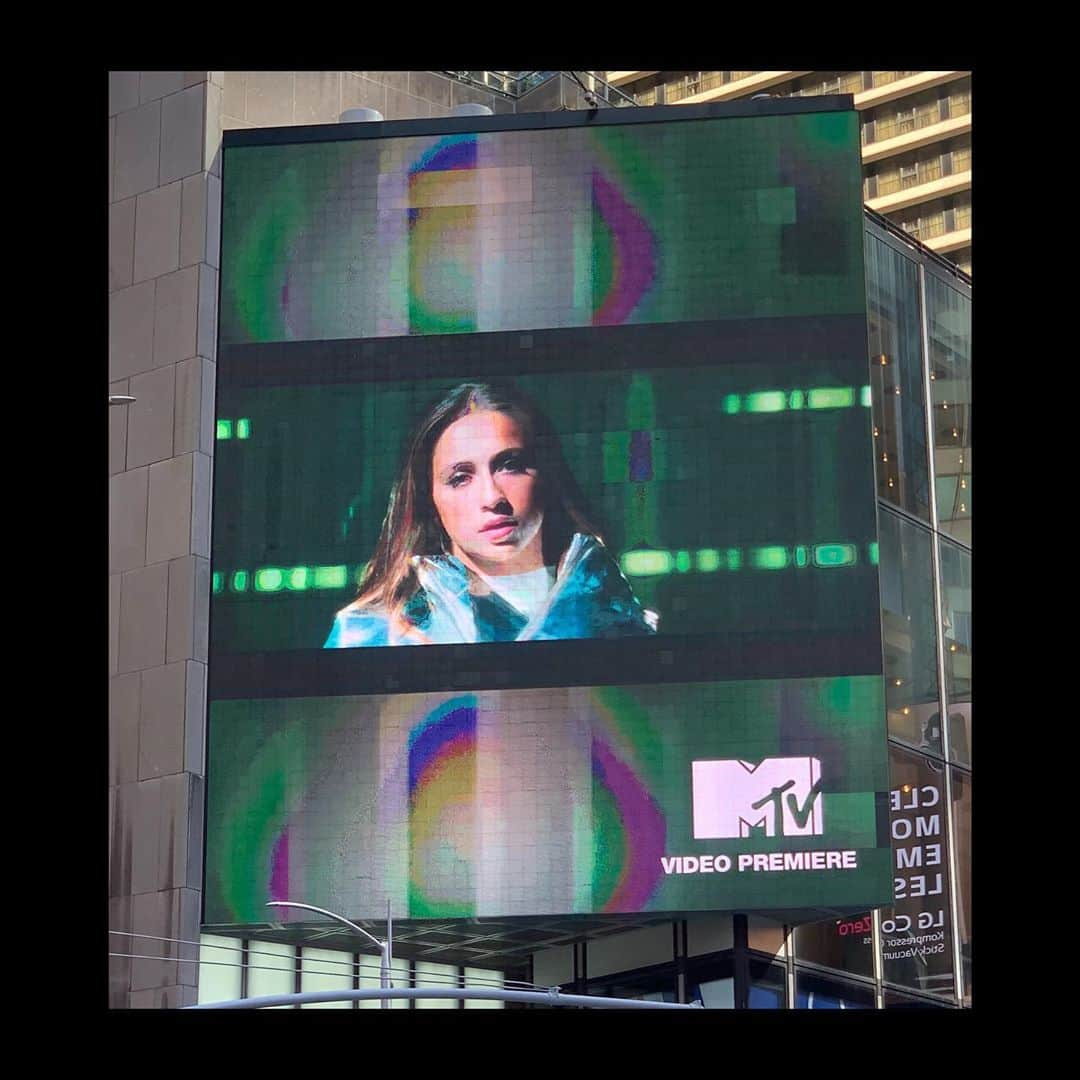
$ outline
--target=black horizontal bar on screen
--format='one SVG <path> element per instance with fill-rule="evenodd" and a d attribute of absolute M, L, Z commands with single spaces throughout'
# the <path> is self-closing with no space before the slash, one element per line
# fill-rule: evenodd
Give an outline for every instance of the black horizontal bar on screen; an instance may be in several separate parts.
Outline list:
<path fill-rule="evenodd" d="M 555 687 L 878 675 L 882 673 L 881 641 L 876 626 L 846 633 L 727 634 L 611 640 L 577 640 L 262 652 L 212 656 L 208 671 L 210 700 L 335 696 L 383 693 L 441 692 Z"/>
<path fill-rule="evenodd" d="M 466 376 L 517 376 L 555 372 L 710 367 L 729 364 L 783 364 L 794 372 L 801 363 L 812 367 L 818 378 L 850 379 L 855 371 L 865 382 L 866 320 L 862 313 L 821 316 L 798 316 L 451 334 L 220 345 L 218 368 L 218 389 L 356 383 Z"/>

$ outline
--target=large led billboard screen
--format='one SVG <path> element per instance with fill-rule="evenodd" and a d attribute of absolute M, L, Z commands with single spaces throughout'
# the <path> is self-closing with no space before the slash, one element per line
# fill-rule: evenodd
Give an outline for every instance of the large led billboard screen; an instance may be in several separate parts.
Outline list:
<path fill-rule="evenodd" d="M 206 922 L 260 922 L 266 900 L 287 895 L 358 916 L 439 917 L 726 909 L 862 908 L 889 900 L 891 885 L 857 115 L 827 101 L 685 109 L 231 133 L 225 144 L 212 572 Z"/>

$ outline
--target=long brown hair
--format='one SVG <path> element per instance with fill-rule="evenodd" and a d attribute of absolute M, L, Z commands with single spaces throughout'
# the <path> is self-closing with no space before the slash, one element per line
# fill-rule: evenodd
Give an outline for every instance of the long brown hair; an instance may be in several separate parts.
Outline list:
<path fill-rule="evenodd" d="M 512 385 L 485 382 L 460 384 L 431 407 L 420 422 L 410 442 L 390 497 L 378 542 L 361 581 L 359 594 L 351 607 L 385 606 L 392 615 L 397 615 L 419 587 L 410 560 L 413 556 L 438 555 L 449 551 L 449 541 L 432 500 L 432 463 L 435 444 L 446 429 L 454 422 L 473 411 L 494 411 L 510 415 L 519 425 L 536 462 L 544 509 L 542 532 L 544 563 L 556 564 L 576 531 L 599 536 L 599 530 L 584 510 L 581 492 L 566 464 L 557 435 L 549 420 L 526 395 Z"/>

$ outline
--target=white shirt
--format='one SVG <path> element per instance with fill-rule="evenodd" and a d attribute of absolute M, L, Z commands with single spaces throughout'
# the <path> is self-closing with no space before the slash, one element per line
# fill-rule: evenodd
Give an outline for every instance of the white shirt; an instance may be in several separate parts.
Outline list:
<path fill-rule="evenodd" d="M 545 602 L 557 575 L 554 565 L 519 574 L 491 576 L 484 575 L 485 580 L 495 593 L 528 619 L 532 618 Z"/>

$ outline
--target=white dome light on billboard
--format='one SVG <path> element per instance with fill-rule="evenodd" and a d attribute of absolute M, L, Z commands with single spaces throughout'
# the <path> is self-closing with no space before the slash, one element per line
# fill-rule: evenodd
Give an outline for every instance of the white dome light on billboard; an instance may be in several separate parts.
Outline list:
<path fill-rule="evenodd" d="M 383 115 L 376 109 L 365 107 L 356 107 L 347 109 L 340 113 L 339 122 L 344 123 L 376 122 L 380 122 L 384 120 Z"/>
<path fill-rule="evenodd" d="M 493 110 L 488 106 L 477 103 L 462 103 L 451 107 L 449 115 L 454 116 L 482 116 L 493 115 Z"/>

